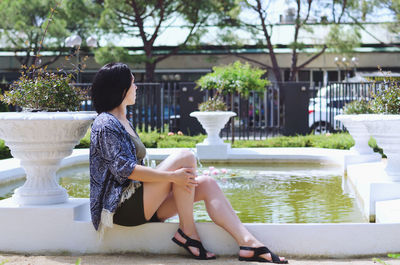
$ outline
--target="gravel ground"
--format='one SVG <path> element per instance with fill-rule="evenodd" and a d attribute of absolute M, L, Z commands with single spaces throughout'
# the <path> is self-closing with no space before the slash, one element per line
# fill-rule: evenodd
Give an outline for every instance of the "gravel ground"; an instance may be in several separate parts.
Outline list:
<path fill-rule="evenodd" d="M 235 265 L 252 264 L 266 264 L 264 263 L 251 263 L 239 262 L 236 257 L 230 256 L 223 256 L 219 257 L 215 260 L 207 261 L 197 261 L 181 255 L 155 255 L 129 254 L 107 255 L 100 255 L 66 256 L 62 255 L 52 256 L 36 256 L 8 254 L 0 254 L 0 265 L 63 265 L 65 264 L 72 265 L 76 264 L 77 260 L 81 259 L 81 265 L 117 265 L 140 264 L 156 265 L 167 264 L 180 264 L 184 265 L 191 264 L 231 264 Z M 357 265 L 380 264 L 386 264 L 374 262 L 372 256 L 371 258 L 351 259 L 290 259 L 288 264 L 301 265 Z M 380 257 L 380 259 L 388 265 L 400 265 L 400 259 L 393 259 L 385 257 Z"/>

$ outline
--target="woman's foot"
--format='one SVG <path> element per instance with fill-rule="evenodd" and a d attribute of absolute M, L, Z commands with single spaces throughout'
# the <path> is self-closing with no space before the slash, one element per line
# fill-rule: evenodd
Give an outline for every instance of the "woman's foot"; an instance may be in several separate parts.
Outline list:
<path fill-rule="evenodd" d="M 193 256 L 199 257 L 200 255 L 200 250 L 198 247 L 190 246 L 188 247 L 189 251 L 193 254 Z M 185 244 L 187 240 L 179 233 L 179 229 L 175 234 L 174 237 L 176 240 L 183 244 Z M 185 235 L 194 240 L 200 241 L 200 239 L 197 233 L 188 233 L 185 231 L 181 230 L 184 234 Z M 215 258 L 215 254 L 211 252 L 207 251 L 206 254 L 207 259 L 210 259 Z"/>
<path fill-rule="evenodd" d="M 239 257 L 248 258 L 250 258 L 254 256 L 255 252 L 254 250 L 248 250 L 240 249 L 239 253 Z M 264 245 L 260 242 L 254 242 L 250 243 L 244 244 L 242 246 L 248 247 L 255 248 L 263 247 Z M 258 257 L 262 259 L 264 259 L 269 262 L 272 262 L 272 257 L 270 253 L 264 253 L 266 254 L 261 254 L 256 257 Z M 280 261 L 284 262 L 285 260 L 285 258 L 283 257 L 279 257 Z"/>

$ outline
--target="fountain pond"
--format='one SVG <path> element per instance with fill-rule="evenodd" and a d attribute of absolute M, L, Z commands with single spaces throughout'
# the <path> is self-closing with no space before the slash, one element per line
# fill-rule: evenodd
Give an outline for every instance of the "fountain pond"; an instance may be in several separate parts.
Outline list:
<path fill-rule="evenodd" d="M 229 200 L 242 222 L 247 223 L 360 223 L 367 222 L 357 204 L 356 199 L 348 190 L 341 168 L 333 166 L 309 164 L 268 163 L 270 164 L 219 164 L 215 166 L 204 164 L 198 170 L 199 175 L 208 174 L 214 177 Z M 66 188 L 70 197 L 83 198 L 89 198 L 89 172 L 88 165 L 80 165 L 73 168 L 66 168 L 58 171 L 60 185 Z M 0 199 L 11 197 L 14 189 L 23 184 L 24 180 L 19 180 L 0 186 Z M 202 202 L 197 202 L 195 206 L 195 222 L 206 222 L 211 221 Z M 167 222 L 178 222 L 178 217 L 172 217 Z"/>

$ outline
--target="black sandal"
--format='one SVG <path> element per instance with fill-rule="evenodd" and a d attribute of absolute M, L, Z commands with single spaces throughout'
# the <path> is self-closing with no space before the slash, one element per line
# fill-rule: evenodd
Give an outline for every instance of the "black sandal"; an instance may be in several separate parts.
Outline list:
<path fill-rule="evenodd" d="M 193 258 L 201 260 L 217 259 L 216 258 L 215 256 L 209 257 L 207 257 L 207 250 L 205 249 L 200 241 L 188 237 L 179 227 L 178 232 L 182 237 L 186 239 L 186 242 L 184 243 L 181 242 L 174 237 L 173 236 L 172 241 L 176 243 L 178 245 L 184 248 L 191 254 Z M 188 248 L 190 247 L 194 247 L 199 249 L 199 256 L 194 255 L 190 249 Z"/>
<path fill-rule="evenodd" d="M 288 261 L 286 260 L 281 261 L 278 255 L 277 255 L 272 252 L 266 247 L 265 246 L 256 248 L 252 247 L 250 247 L 240 246 L 240 250 L 245 250 L 254 251 L 254 253 L 252 257 L 243 257 L 239 256 L 239 260 L 242 261 L 251 261 L 264 262 L 271 263 L 284 264 L 288 264 Z M 271 255 L 272 261 L 269 261 L 264 258 L 263 258 L 259 256 L 263 254 L 267 254 L 269 253 Z"/>

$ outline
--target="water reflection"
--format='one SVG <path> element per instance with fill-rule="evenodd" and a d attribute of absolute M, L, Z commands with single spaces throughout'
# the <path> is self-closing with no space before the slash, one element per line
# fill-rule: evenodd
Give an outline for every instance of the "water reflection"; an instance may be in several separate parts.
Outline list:
<path fill-rule="evenodd" d="M 231 203 L 242 222 L 249 223 L 332 223 L 355 222 L 366 222 L 352 195 L 346 192 L 345 186 L 342 182 L 341 170 L 337 168 L 331 168 L 324 166 L 297 165 L 275 164 L 266 166 L 254 165 L 240 165 L 232 166 L 226 165 L 216 166 L 216 169 L 227 168 L 229 172 L 214 177 Z M 77 170 L 73 174 L 64 172 L 59 173 L 60 183 L 72 197 L 89 197 L 89 170 L 86 166 Z M 211 221 L 205 209 L 204 203 L 195 203 L 195 218 L 197 222 Z M 204 165 L 199 171 L 208 170 L 208 165 Z M 0 196 L 9 197 L 10 193 Z M 172 218 L 171 221 L 177 221 L 177 218 Z"/>

